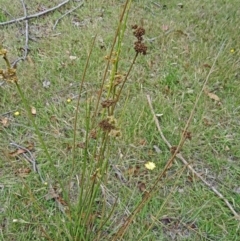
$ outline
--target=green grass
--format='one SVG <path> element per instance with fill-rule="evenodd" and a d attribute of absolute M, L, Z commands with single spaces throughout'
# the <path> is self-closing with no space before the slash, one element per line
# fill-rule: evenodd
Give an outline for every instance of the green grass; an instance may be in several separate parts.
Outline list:
<path fill-rule="evenodd" d="M 98 240 L 111 240 L 112 235 L 116 233 L 122 222 L 141 200 L 143 194 L 139 189 L 139 183 L 145 183 L 147 190 L 161 171 L 171 154 L 158 133 L 146 97 L 147 93 L 151 96 L 155 112 L 162 115 L 159 119 L 161 126 L 166 137 L 172 145 L 177 145 L 198 93 L 222 44 L 225 44 L 207 85 L 208 91 L 216 94 L 220 99 L 220 104 L 209 98 L 206 94 L 202 94 L 189 130 L 192 134 L 192 140 L 187 140 L 181 153 L 203 177 L 223 194 L 231 203 L 236 211 L 240 214 L 240 174 L 239 161 L 240 157 L 239 144 L 240 140 L 239 127 L 240 108 L 238 22 L 239 11 L 237 1 L 189 1 L 181 8 L 177 6 L 179 1 L 164 2 L 154 1 L 162 7 L 155 5 L 150 1 L 139 0 L 133 1 L 122 46 L 122 54 L 119 64 L 120 74 L 125 74 L 135 54 L 133 47 L 134 39 L 130 25 L 143 23 L 146 33 L 145 37 L 148 48 L 148 55 L 138 57 L 118 103 L 115 114 L 123 136 L 115 141 L 110 141 L 110 146 L 107 156 L 111 165 L 107 174 L 106 197 L 110 206 L 106 205 L 108 214 L 114 202 L 114 197 L 119 197 L 112 216 L 103 228 L 103 237 Z M 37 111 L 35 119 L 57 169 L 57 173 L 51 168 L 34 130 L 30 123 L 27 113 L 14 85 L 3 83 L 0 87 L 0 119 L 8 118 L 9 125 L 5 126 L 0 121 L 0 188 L 0 234 L 1 240 L 48 240 L 43 237 L 42 228 L 46 226 L 46 221 L 56 229 L 55 240 L 75 240 L 68 237 L 72 225 L 53 200 L 45 198 L 50 188 L 42 183 L 34 171 L 22 178 L 16 173 L 22 168 L 32 168 L 22 155 L 9 158 L 9 153 L 16 149 L 9 144 L 13 142 L 25 147 L 34 142 L 33 154 L 39 164 L 43 177 L 49 184 L 58 185 L 55 180 L 60 179 L 66 190 L 72 168 L 72 146 L 74 114 L 76 108 L 78 88 L 94 35 L 97 35 L 81 97 L 77 134 L 77 143 L 84 143 L 86 127 L 86 99 L 96 100 L 106 63 L 105 57 L 109 52 L 117 25 L 123 1 L 88 1 L 84 6 L 62 19 L 56 29 L 52 30 L 55 20 L 75 4 L 71 3 L 59 10 L 40 18 L 29 21 L 31 37 L 37 41 L 29 41 L 31 60 L 19 63 L 18 70 L 19 83 L 30 105 L 35 107 Z M 240 235 L 239 220 L 235 220 L 224 202 L 189 171 L 177 160 L 159 184 L 158 190 L 127 231 L 122 240 L 238 240 Z M 20 48 L 24 45 L 23 23 L 1 27 L 1 40 L 4 47 L 8 50 L 11 62 L 21 54 Z M 80 191 L 78 184 L 84 151 L 80 147 L 76 151 L 76 168 L 72 179 L 71 202 L 76 202 Z M 11 5 L 6 0 L 1 4 L 13 17 L 22 16 L 21 5 L 19 1 Z M 94 202 L 96 211 L 105 205 L 101 191 Z M 38 4 L 31 1 L 26 1 L 30 14 L 36 13 Z M 147 160 L 156 163 L 156 169 L 149 171 L 145 169 L 144 164 Z M 112 166 L 117 167 L 120 173 L 127 179 L 127 184 L 118 179 Z M 95 141 L 89 142 L 90 148 L 89 159 L 93 161 Z M 41 1 L 43 7 L 51 7 L 58 2 Z M 0 12 L 0 22 L 12 18 Z M 42 83 L 46 80 L 50 81 L 50 88 L 44 88 Z M 136 175 L 132 175 L 129 169 L 139 167 Z M 160 149 L 161 153 L 155 152 L 154 145 Z M 14 116 L 14 111 L 19 111 L 21 116 Z M 100 218 L 95 218 L 96 225 L 101 222 Z M 71 60 L 69 56 L 76 56 L 77 60 Z M 25 220 L 21 222 L 13 222 L 14 219 Z M 67 103 L 67 98 L 72 98 L 72 102 Z M 0 67 L 4 66 L 2 59 Z"/>

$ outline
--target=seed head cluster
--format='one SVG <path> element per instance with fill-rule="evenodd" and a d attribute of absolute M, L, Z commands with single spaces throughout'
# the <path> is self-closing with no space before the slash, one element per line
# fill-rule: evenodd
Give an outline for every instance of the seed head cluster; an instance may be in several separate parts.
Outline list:
<path fill-rule="evenodd" d="M 101 104 L 103 108 L 108 108 L 117 102 L 115 101 L 117 100 L 106 100 L 101 103 Z"/>
<path fill-rule="evenodd" d="M 0 69 L 0 79 L 3 79 L 9 82 L 13 83 L 18 81 L 17 75 L 16 73 L 16 69 L 11 67 L 10 62 L 7 56 L 7 50 L 2 48 L 1 47 L 0 45 L 0 56 L 3 56 L 4 61 L 6 62 L 7 68 L 5 69 Z"/>
<path fill-rule="evenodd" d="M 133 25 L 132 28 L 134 30 L 133 32 L 134 36 L 138 39 L 137 40 L 134 44 L 134 48 L 136 52 L 137 53 L 141 54 L 146 55 L 147 51 L 147 47 L 143 42 L 143 35 L 145 34 L 145 30 L 144 28 L 137 25 Z"/>
<path fill-rule="evenodd" d="M 122 133 L 121 132 L 118 128 L 117 125 L 117 120 L 113 117 L 115 116 L 108 116 L 107 118 L 103 120 L 99 123 L 99 127 L 105 132 L 107 132 L 109 136 L 114 137 L 116 138 L 121 137 Z"/>
<path fill-rule="evenodd" d="M 102 120 L 99 124 L 99 126 L 102 130 L 106 132 L 110 132 L 111 130 L 115 129 L 115 126 L 114 125 L 110 123 L 108 119 L 106 119 Z"/>

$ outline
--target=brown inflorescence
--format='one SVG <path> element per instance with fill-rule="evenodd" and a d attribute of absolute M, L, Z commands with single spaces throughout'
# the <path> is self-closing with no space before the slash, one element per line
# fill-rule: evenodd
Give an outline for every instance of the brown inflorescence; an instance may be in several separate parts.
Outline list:
<path fill-rule="evenodd" d="M 9 82 L 13 82 L 12 83 L 19 81 L 18 80 L 16 72 L 16 69 L 11 67 L 9 60 L 7 56 L 7 50 L 2 48 L 1 47 L 0 45 L 0 56 L 3 56 L 4 61 L 5 60 L 7 67 L 7 69 L 0 69 L 0 79 L 3 79 Z"/>
<path fill-rule="evenodd" d="M 107 108 L 111 106 L 116 103 L 116 100 L 106 100 L 101 103 L 101 104 L 103 108 Z"/>
<path fill-rule="evenodd" d="M 0 79 L 3 79 L 9 82 L 13 83 L 18 81 L 18 79 L 16 73 L 16 69 L 12 68 L 9 68 L 5 70 L 1 69 L 0 70 Z"/>
<path fill-rule="evenodd" d="M 132 25 L 132 29 L 137 29 L 138 27 L 138 25 L 136 24 L 134 25 Z"/>
<path fill-rule="evenodd" d="M 139 25 L 134 25 L 133 24 L 132 29 L 134 29 L 133 33 L 134 35 L 137 39 L 137 40 L 134 44 L 134 48 L 136 52 L 137 53 L 145 55 L 147 54 L 147 47 L 143 42 L 143 36 L 145 33 L 145 29 L 142 27 L 137 26 Z"/>
<path fill-rule="evenodd" d="M 111 132 L 110 131 L 116 128 L 115 127 L 113 124 L 109 123 L 109 120 L 107 119 L 102 120 L 99 124 L 99 126 L 103 131 L 107 132 Z"/>
<path fill-rule="evenodd" d="M 141 27 L 138 27 L 133 33 L 134 35 L 137 39 L 142 41 L 142 37 L 145 33 L 145 29 Z"/>
<path fill-rule="evenodd" d="M 184 135 L 185 138 L 191 140 L 192 138 L 192 133 L 188 131 L 183 131 Z"/>
<path fill-rule="evenodd" d="M 146 55 L 147 51 L 147 47 L 144 43 L 140 42 L 135 42 L 134 44 L 134 48 L 136 52 L 141 54 L 142 53 L 144 55 Z"/>
<path fill-rule="evenodd" d="M 171 154 L 173 155 L 177 150 L 177 146 L 172 146 L 170 149 Z M 178 152 L 179 154 L 179 151 Z"/>

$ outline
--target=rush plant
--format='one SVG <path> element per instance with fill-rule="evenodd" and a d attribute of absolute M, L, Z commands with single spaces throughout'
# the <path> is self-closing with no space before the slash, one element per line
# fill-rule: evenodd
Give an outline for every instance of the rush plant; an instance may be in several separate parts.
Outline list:
<path fill-rule="evenodd" d="M 50 196 L 56 203 L 62 213 L 53 219 L 49 219 L 49 212 L 31 189 L 25 180 L 22 179 L 28 193 L 31 197 L 31 201 L 34 205 L 31 206 L 32 212 L 41 215 L 42 223 L 36 218 L 30 222 L 24 220 L 24 216 L 13 220 L 14 222 L 23 225 L 31 222 L 38 232 L 48 240 L 84 240 L 88 241 L 93 240 L 101 240 L 104 235 L 106 239 L 107 225 L 108 221 L 113 213 L 118 199 L 114 200 L 113 204 L 110 209 L 106 206 L 107 201 L 98 202 L 102 197 L 108 182 L 109 158 L 111 150 L 111 144 L 122 135 L 121 128 L 118 123 L 118 117 L 115 113 L 126 83 L 137 58 L 140 55 L 146 55 L 147 51 L 147 47 L 144 42 L 145 29 L 137 25 L 132 26 L 133 34 L 137 39 L 133 45 L 135 53 L 126 73 L 122 74 L 119 65 L 121 58 L 122 44 L 131 3 L 131 0 L 127 0 L 124 5 L 115 34 L 109 55 L 105 56 L 106 62 L 106 66 L 96 100 L 90 100 L 87 95 L 82 109 L 81 104 L 82 91 L 91 60 L 91 55 L 94 50 L 95 41 L 96 37 L 94 38 L 85 66 L 79 86 L 79 91 L 74 120 L 72 144 L 72 154 L 70 160 L 71 166 L 68 173 L 66 174 L 67 180 L 62 180 L 56 166 L 56 162 L 50 153 L 40 131 L 41 127 L 37 124 L 31 111 L 31 107 L 22 90 L 21 80 L 22 76 L 17 76 L 17 69 L 12 67 L 8 58 L 6 49 L 1 48 L 0 53 L 5 61 L 7 68 L 0 70 L 1 78 L 15 85 L 23 103 L 29 119 L 34 129 L 39 141 L 41 148 L 45 155 L 50 172 L 40 174 L 40 170 L 36 170 L 43 185 L 48 187 Z M 81 157 L 77 149 L 77 142 L 78 118 L 80 114 L 85 116 L 85 139 L 82 145 Z M 73 183 L 77 184 L 75 188 L 72 187 Z"/>

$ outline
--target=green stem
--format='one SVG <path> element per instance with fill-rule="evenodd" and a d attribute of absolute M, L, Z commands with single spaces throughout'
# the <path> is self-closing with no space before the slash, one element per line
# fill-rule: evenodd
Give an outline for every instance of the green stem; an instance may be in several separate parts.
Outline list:
<path fill-rule="evenodd" d="M 113 105 L 111 110 L 110 115 L 113 115 L 116 105 L 120 98 L 120 96 L 122 92 L 123 88 L 125 84 L 132 69 L 133 65 L 134 65 L 138 55 L 138 53 L 136 53 L 133 60 L 132 64 L 130 66 L 128 71 L 126 75 L 119 91 L 117 95 L 116 101 L 114 105 Z"/>
<path fill-rule="evenodd" d="M 45 144 L 45 142 L 44 142 L 38 127 L 35 122 L 34 117 L 32 115 L 30 106 L 29 106 L 25 97 L 18 83 L 16 81 L 15 83 L 17 88 L 23 102 L 26 110 L 27 110 L 28 116 L 30 120 L 31 121 L 37 135 L 39 139 L 40 143 L 41 144 L 43 149 L 46 154 L 48 159 L 52 162 L 52 159 Z"/>
<path fill-rule="evenodd" d="M 34 118 L 31 112 L 31 109 L 24 95 L 24 94 L 21 89 L 20 84 L 19 86 L 18 82 L 14 82 L 16 85 L 18 91 L 20 95 L 26 110 L 29 118 L 34 128 L 35 132 L 37 135 L 42 148 L 44 151 L 46 155 L 48 160 L 49 160 L 52 167 L 55 173 L 53 173 L 57 176 L 56 168 L 55 168 L 52 157 L 51 156 L 43 139 L 39 129 L 36 123 L 35 122 Z M 61 183 L 60 184 L 61 186 Z"/>

